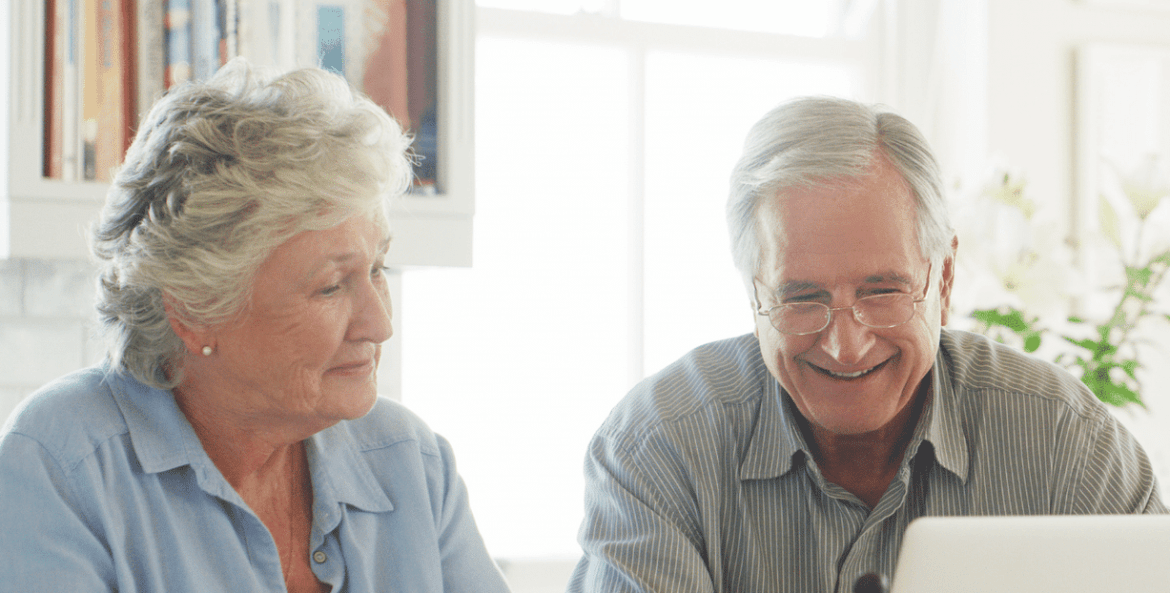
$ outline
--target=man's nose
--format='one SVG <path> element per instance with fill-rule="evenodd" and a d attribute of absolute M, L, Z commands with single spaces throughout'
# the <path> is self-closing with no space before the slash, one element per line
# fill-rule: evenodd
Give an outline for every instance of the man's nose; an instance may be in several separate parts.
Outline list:
<path fill-rule="evenodd" d="M 871 329 L 857 321 L 852 307 L 832 308 L 830 323 L 823 331 L 821 339 L 823 350 L 836 361 L 844 365 L 851 365 L 862 361 L 872 346 L 875 339 Z"/>

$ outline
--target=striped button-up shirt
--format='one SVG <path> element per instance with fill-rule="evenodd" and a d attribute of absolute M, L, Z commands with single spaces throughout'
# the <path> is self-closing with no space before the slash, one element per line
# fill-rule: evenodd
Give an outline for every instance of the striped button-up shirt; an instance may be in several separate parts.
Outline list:
<path fill-rule="evenodd" d="M 568 588 L 569 592 L 747 593 L 850 592 L 856 579 L 869 572 L 892 575 L 903 534 L 909 521 L 922 516 L 1122 513 L 1165 512 L 1147 457 L 1135 440 L 1076 379 L 1054 366 L 972 334 L 944 329 L 930 380 L 933 385 L 896 478 L 872 511 L 851 493 L 824 479 L 794 419 L 795 407 L 765 367 L 756 339 L 750 335 L 702 346 L 636 387 L 616 408 L 592 439 L 586 461 L 586 515 L 579 534 L 584 553 Z"/>

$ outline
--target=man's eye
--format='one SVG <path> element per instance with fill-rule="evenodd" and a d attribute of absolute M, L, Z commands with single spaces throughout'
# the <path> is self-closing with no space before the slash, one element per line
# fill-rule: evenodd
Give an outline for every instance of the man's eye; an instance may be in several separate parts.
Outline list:
<path fill-rule="evenodd" d="M 371 270 L 371 277 L 377 277 L 384 276 L 388 272 L 390 268 L 388 266 L 380 265 L 378 266 L 374 266 Z"/>

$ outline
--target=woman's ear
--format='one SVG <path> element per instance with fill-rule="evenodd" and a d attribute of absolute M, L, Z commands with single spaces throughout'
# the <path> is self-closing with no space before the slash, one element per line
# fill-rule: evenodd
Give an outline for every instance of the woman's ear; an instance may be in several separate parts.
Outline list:
<path fill-rule="evenodd" d="M 186 321 L 183 315 L 179 314 L 178 308 L 169 296 L 164 295 L 164 309 L 173 332 L 182 340 L 188 352 L 192 354 L 203 354 L 204 348 L 209 347 L 213 350 L 215 349 L 214 339 L 210 332 L 204 328 L 195 326 Z"/>

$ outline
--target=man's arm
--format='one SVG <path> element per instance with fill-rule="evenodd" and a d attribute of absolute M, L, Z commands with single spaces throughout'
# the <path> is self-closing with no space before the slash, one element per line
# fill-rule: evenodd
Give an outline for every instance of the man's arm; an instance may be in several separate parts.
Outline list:
<path fill-rule="evenodd" d="M 707 562 L 708 547 L 701 534 L 694 484 L 689 484 L 681 465 L 668 447 L 642 446 L 636 454 L 622 449 L 600 434 L 592 440 L 585 464 L 585 517 L 579 535 L 584 554 L 570 581 L 567 593 L 653 592 L 658 593 L 703 593 L 716 591 L 711 574 L 719 568 Z"/>

